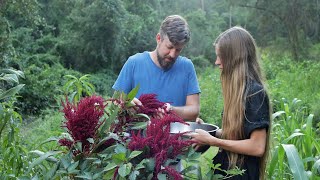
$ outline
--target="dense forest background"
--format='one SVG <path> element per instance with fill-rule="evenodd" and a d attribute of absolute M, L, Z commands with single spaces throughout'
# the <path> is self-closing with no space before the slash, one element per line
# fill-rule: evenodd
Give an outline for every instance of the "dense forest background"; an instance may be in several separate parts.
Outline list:
<path fill-rule="evenodd" d="M 222 109 L 222 102 L 219 72 L 214 69 L 215 52 L 212 44 L 219 33 L 233 26 L 241 26 L 251 32 L 259 47 L 263 67 L 268 83 L 274 110 L 274 136 L 278 143 L 292 143 L 298 148 L 306 172 L 316 171 L 320 174 L 320 164 L 319 157 L 320 145 L 310 145 L 319 140 L 320 114 L 320 81 L 319 77 L 320 61 L 320 0 L 314 0 L 144 0 L 0 0 L 0 70 L 14 68 L 22 78 L 0 71 L 0 81 L 0 123 L 0 140 L 2 146 L 0 150 L 0 174 L 12 173 L 12 178 L 26 173 L 25 169 L 32 163 L 32 158 L 27 158 L 28 151 L 38 147 L 39 143 L 52 135 L 58 135 L 62 132 L 61 123 L 63 117 L 60 113 L 62 100 L 68 94 L 81 89 L 84 94 L 95 93 L 104 97 L 110 97 L 113 93 L 112 86 L 121 68 L 129 56 L 138 52 L 151 51 L 156 47 L 155 36 L 163 19 L 168 15 L 179 14 L 186 18 L 191 30 L 191 40 L 181 54 L 191 59 L 195 65 L 201 88 L 201 117 L 207 122 L 221 125 L 220 116 Z M 295 177 L 288 167 L 277 164 L 268 169 L 270 178 L 273 174 L 275 179 L 283 179 Z M 10 97 L 5 91 L 18 83 L 23 85 L 17 95 Z M 277 158 L 284 154 L 276 143 L 273 150 Z M 313 140 L 302 139 L 292 142 L 295 137 L 305 135 Z M 302 131 L 312 125 L 308 132 L 308 136 Z M 282 113 L 286 114 L 283 118 L 277 119 Z M 45 146 L 40 150 L 53 148 Z M 33 172 L 29 170 L 27 174 L 31 176 Z"/>

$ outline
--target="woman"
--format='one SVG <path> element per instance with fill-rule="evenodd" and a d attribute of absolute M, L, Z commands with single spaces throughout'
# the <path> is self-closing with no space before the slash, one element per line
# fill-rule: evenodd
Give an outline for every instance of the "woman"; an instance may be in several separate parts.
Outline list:
<path fill-rule="evenodd" d="M 220 147 L 218 153 L 213 160 L 213 164 L 221 164 L 221 168 L 225 170 L 237 167 L 245 170 L 243 175 L 234 176 L 232 179 L 242 179 L 249 180 L 264 179 L 266 162 L 266 158 L 268 153 L 268 144 L 270 132 L 269 128 L 271 124 L 270 118 L 271 110 L 269 100 L 264 83 L 264 79 L 258 61 L 256 44 L 249 32 L 240 27 L 233 27 L 219 35 L 214 44 L 217 57 L 215 63 L 221 71 L 222 92 L 224 103 L 224 108 L 222 118 L 222 130 L 217 133 L 215 138 L 205 131 L 198 129 L 191 135 L 198 145 L 208 145 Z M 220 171 L 215 171 L 215 173 L 224 174 Z"/>

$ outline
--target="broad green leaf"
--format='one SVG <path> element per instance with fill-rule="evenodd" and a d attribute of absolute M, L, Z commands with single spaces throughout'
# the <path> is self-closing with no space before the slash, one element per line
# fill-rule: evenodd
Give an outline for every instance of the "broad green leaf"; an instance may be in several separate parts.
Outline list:
<path fill-rule="evenodd" d="M 302 161 L 295 146 L 291 144 L 282 144 L 282 146 L 284 149 L 286 153 L 288 160 L 290 169 L 293 174 L 293 177 L 297 180 L 308 180 L 307 175 L 306 175 Z"/>
<path fill-rule="evenodd" d="M 42 145 L 49 142 L 56 141 L 58 142 L 60 139 L 59 137 L 51 137 L 49 138 L 40 144 L 41 145 Z"/>
<path fill-rule="evenodd" d="M 104 169 L 104 171 L 108 171 L 116 168 L 118 166 L 116 164 L 112 162 L 113 163 L 109 163 Z"/>
<path fill-rule="evenodd" d="M 290 114 L 289 105 L 286 103 L 284 103 L 284 110 L 287 116 Z"/>
<path fill-rule="evenodd" d="M 296 98 L 294 98 L 292 102 L 293 105 L 295 105 L 300 102 L 302 101 Z"/>
<path fill-rule="evenodd" d="M 277 166 L 278 170 L 278 171 L 283 172 L 286 166 L 287 168 L 288 164 L 286 163 L 284 163 L 285 153 L 284 148 L 280 147 L 278 149 L 278 160 L 277 158 L 278 162 L 277 161 L 278 168 Z"/>
<path fill-rule="evenodd" d="M 0 96 L 0 100 L 4 99 L 8 97 L 13 96 L 24 86 L 24 84 L 20 84 L 8 90 L 1 93 Z"/>
<path fill-rule="evenodd" d="M 239 175 L 243 174 L 245 170 L 241 170 L 240 168 L 236 167 L 232 169 L 225 171 L 230 175 Z"/>
<path fill-rule="evenodd" d="M 149 122 L 136 122 L 138 123 L 134 123 L 134 125 L 130 128 L 136 130 L 141 129 L 145 129 L 147 127 L 148 123 Z"/>
<path fill-rule="evenodd" d="M 94 179 L 93 178 L 92 174 L 88 173 L 84 173 L 86 174 L 76 176 L 74 177 L 81 178 L 90 180 Z"/>
<path fill-rule="evenodd" d="M 126 163 L 128 164 L 124 164 L 119 167 L 118 172 L 121 177 L 125 177 L 130 174 L 132 166 L 132 164 L 130 163 Z"/>
<path fill-rule="evenodd" d="M 30 151 L 30 153 L 33 153 L 39 156 L 41 156 L 45 154 L 46 153 L 38 150 L 32 150 L 34 151 Z M 46 160 L 50 162 L 54 162 L 54 163 L 58 161 L 56 158 L 52 157 L 48 157 Z M 55 151 L 61 153 L 63 152 L 61 151 Z"/>
<path fill-rule="evenodd" d="M 67 75 L 63 76 L 66 77 L 70 79 L 74 79 L 74 80 L 78 81 L 78 78 L 72 75 Z"/>
<path fill-rule="evenodd" d="M 127 96 L 128 103 L 129 102 L 131 102 L 137 94 L 139 89 L 140 85 L 138 85 L 133 89 L 131 90 Z"/>
<path fill-rule="evenodd" d="M 116 108 L 104 122 L 100 130 L 100 135 L 101 135 L 107 131 L 107 130 L 110 126 L 113 121 L 114 123 L 114 121 L 118 114 L 119 108 Z"/>
<path fill-rule="evenodd" d="M 135 170 L 132 172 L 131 173 L 129 177 L 129 180 L 136 180 L 137 176 L 141 173 L 139 171 Z"/>
<path fill-rule="evenodd" d="M 86 74 L 82 76 L 78 79 L 81 81 L 84 81 L 89 80 L 90 75 L 88 74 Z"/>
<path fill-rule="evenodd" d="M 148 171 L 153 171 L 155 166 L 155 160 L 152 158 L 148 158 L 150 159 L 145 159 L 146 161 L 146 167 Z"/>
<path fill-rule="evenodd" d="M 277 146 L 273 149 L 273 153 L 271 155 L 272 158 L 269 164 L 268 173 L 270 175 L 274 174 L 274 172 L 276 168 L 277 163 L 279 163 L 278 160 L 278 152 L 279 146 Z"/>
<path fill-rule="evenodd" d="M 158 180 L 167 180 L 167 175 L 162 173 L 159 173 L 157 176 Z"/>
<path fill-rule="evenodd" d="M 118 154 L 113 154 L 112 157 L 114 162 L 118 164 L 122 162 L 125 162 L 127 160 L 126 157 L 125 153 L 116 153 Z"/>
<path fill-rule="evenodd" d="M 310 114 L 307 119 L 306 127 L 304 133 L 305 131 L 306 136 L 304 138 L 304 145 L 303 145 L 305 148 L 305 156 L 310 157 L 311 157 L 313 156 L 312 151 L 313 146 L 314 148 L 312 140 L 315 135 L 313 133 L 312 129 L 313 129 L 312 125 L 313 123 L 313 119 L 314 115 L 312 114 Z"/>
<path fill-rule="evenodd" d="M 294 133 L 289 136 L 289 137 L 282 141 L 283 144 L 287 144 L 289 141 L 295 137 L 300 136 L 304 136 L 304 134 L 302 133 Z"/>
<path fill-rule="evenodd" d="M 183 174 L 193 171 L 197 170 L 198 169 L 197 166 L 193 165 L 192 166 L 188 166 L 188 167 L 183 169 L 181 172 Z"/>
<path fill-rule="evenodd" d="M 135 151 L 131 152 L 128 158 L 131 159 L 141 154 L 143 151 Z"/>
<path fill-rule="evenodd" d="M 320 180 L 320 159 L 318 159 L 314 164 L 312 168 L 312 176 L 316 177 L 317 176 Z"/>
<path fill-rule="evenodd" d="M 13 74 L 6 74 L 2 77 L 0 77 L 0 80 L 3 80 L 7 82 L 15 83 L 19 83 L 19 81 L 17 75 Z"/>
<path fill-rule="evenodd" d="M 69 90 L 71 86 L 72 87 L 75 82 L 76 81 L 68 81 L 63 87 L 63 88 L 66 94 Z"/>
<path fill-rule="evenodd" d="M 124 145 L 119 144 L 119 146 L 118 144 L 115 150 L 115 153 L 126 153 L 127 151 L 126 147 L 122 146 Z"/>
<path fill-rule="evenodd" d="M 145 118 L 149 121 L 150 121 L 150 117 L 149 116 L 145 114 L 140 113 L 138 114 L 134 115 L 139 117 L 140 116 Z"/>
<path fill-rule="evenodd" d="M 83 159 L 85 160 L 80 161 L 79 168 L 80 166 L 80 171 L 82 171 L 82 172 L 89 168 L 88 163 L 89 165 L 89 160 L 87 159 Z"/>
<path fill-rule="evenodd" d="M 93 152 L 107 141 L 107 140 L 112 139 L 118 140 L 118 136 L 117 135 L 113 133 L 109 133 L 108 136 L 105 137 L 101 140 L 100 141 L 95 147 L 93 150 Z"/>
<path fill-rule="evenodd" d="M 87 95 L 91 96 L 94 92 L 95 90 L 93 89 L 95 89 L 93 85 L 89 83 L 85 82 L 81 83 L 83 84 L 84 89 L 83 89 Z"/>
<path fill-rule="evenodd" d="M 71 162 L 72 158 L 71 160 L 70 154 L 65 154 L 67 155 L 62 156 L 60 159 L 62 166 L 63 164 L 64 169 L 66 169 L 70 166 Z"/>
<path fill-rule="evenodd" d="M 285 113 L 284 111 L 278 111 L 272 114 L 272 120 L 273 120 L 277 117 Z"/>
<path fill-rule="evenodd" d="M 91 164 L 97 165 L 100 165 L 101 164 L 101 160 L 100 159 L 98 159 L 96 160 Z"/>
<path fill-rule="evenodd" d="M 79 141 L 75 143 L 75 145 L 76 149 L 80 151 L 81 153 L 82 151 L 82 142 L 79 142 Z"/>
<path fill-rule="evenodd" d="M 94 144 L 94 139 L 93 138 L 89 138 L 86 140 L 92 144 Z"/>
<path fill-rule="evenodd" d="M 0 73 L 11 74 L 16 74 L 17 76 L 21 76 L 19 77 L 25 78 L 24 73 L 22 71 L 13 69 L 4 69 L 0 71 Z"/>
<path fill-rule="evenodd" d="M 73 171 L 78 167 L 79 163 L 79 161 L 76 162 L 71 164 L 70 165 L 67 169 L 68 172 L 72 172 Z"/>
<path fill-rule="evenodd" d="M 69 100 L 71 102 L 78 102 L 77 95 L 77 91 L 75 91 L 70 95 Z"/>
<path fill-rule="evenodd" d="M 136 170 L 143 169 L 145 168 L 144 163 L 145 165 L 147 161 L 148 160 L 144 159 L 137 165 L 136 166 L 135 168 Z"/>
<path fill-rule="evenodd" d="M 101 177 L 103 173 L 103 171 L 100 171 L 94 174 L 92 179 L 94 180 L 95 179 L 101 179 Z"/>
<path fill-rule="evenodd" d="M 105 180 L 109 179 L 107 180 L 113 179 L 115 172 L 116 169 L 113 169 L 104 174 L 102 179 L 107 179 Z"/>
<path fill-rule="evenodd" d="M 61 153 L 61 151 L 50 151 L 48 152 L 43 154 L 38 158 L 31 163 L 29 167 L 28 172 L 30 172 L 33 167 L 40 164 L 41 163 L 49 157 L 55 155 L 59 153 Z"/>

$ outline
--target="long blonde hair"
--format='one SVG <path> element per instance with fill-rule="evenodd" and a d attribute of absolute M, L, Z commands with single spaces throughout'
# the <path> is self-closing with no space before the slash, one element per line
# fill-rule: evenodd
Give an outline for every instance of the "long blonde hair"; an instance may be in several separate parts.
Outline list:
<path fill-rule="evenodd" d="M 255 81 L 263 86 L 265 91 L 264 80 L 258 60 L 257 50 L 255 41 L 248 31 L 240 27 L 233 27 L 219 35 L 214 44 L 218 49 L 221 62 L 223 67 L 221 74 L 222 89 L 224 102 L 224 111 L 222 121 L 222 138 L 232 140 L 241 140 L 245 138 L 243 126 L 245 119 L 245 110 L 246 100 L 248 96 L 249 84 L 248 82 L 251 80 Z M 243 165 L 244 156 L 236 153 L 228 152 L 229 164 L 229 168 L 233 168 L 237 165 Z M 267 152 L 269 144 L 268 142 L 270 130 L 268 130 L 266 150 L 260 162 L 260 179 L 264 179 L 266 161 L 268 153 Z"/>

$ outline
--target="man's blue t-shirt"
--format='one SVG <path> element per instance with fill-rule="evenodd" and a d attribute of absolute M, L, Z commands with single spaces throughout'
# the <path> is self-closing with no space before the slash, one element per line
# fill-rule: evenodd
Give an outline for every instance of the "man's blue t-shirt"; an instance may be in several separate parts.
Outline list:
<path fill-rule="evenodd" d="M 143 94 L 156 94 L 159 101 L 163 102 L 167 102 L 175 106 L 184 106 L 186 103 L 186 98 L 188 95 L 197 94 L 201 92 L 199 86 L 194 66 L 190 59 L 180 56 L 176 60 L 176 61 L 170 69 L 165 71 L 161 68 L 156 65 L 152 60 L 149 52 L 145 51 L 145 52 L 136 54 L 128 58 L 119 75 L 114 85 L 113 84 L 113 89 L 117 91 L 122 91 L 127 94 L 134 88 L 138 85 L 140 85 L 138 93 L 136 97 L 139 98 Z"/>

